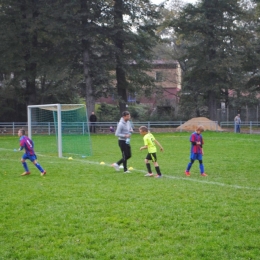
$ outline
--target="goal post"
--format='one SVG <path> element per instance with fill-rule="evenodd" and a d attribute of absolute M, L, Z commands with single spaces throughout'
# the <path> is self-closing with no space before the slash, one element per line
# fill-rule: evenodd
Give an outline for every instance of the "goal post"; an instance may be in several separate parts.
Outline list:
<path fill-rule="evenodd" d="M 58 157 L 62 157 L 76 155 L 80 155 L 83 157 L 92 155 L 92 151 L 86 107 L 84 104 L 48 104 L 44 105 L 30 105 L 27 107 L 28 125 L 28 134 L 29 138 L 34 139 L 43 136 L 48 136 L 45 142 L 40 141 L 39 148 L 36 142 L 37 147 L 36 151 L 40 151 L 53 153 L 55 149 L 58 153 Z"/>

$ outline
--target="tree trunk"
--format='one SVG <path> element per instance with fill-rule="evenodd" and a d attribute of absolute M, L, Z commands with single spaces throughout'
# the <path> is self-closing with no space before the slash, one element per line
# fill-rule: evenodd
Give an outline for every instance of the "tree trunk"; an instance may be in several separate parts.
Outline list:
<path fill-rule="evenodd" d="M 93 95 L 91 94 L 93 93 L 92 86 L 92 82 L 89 71 L 89 65 L 90 59 L 89 52 L 88 50 L 84 50 L 83 55 L 83 63 L 85 82 L 85 99 L 86 103 L 87 113 L 88 119 L 91 114 L 91 112 L 94 112 L 95 110 L 95 99 Z"/>
<path fill-rule="evenodd" d="M 121 68 L 117 67 L 116 70 L 117 88 L 118 95 L 120 99 L 119 98 L 119 103 L 120 113 L 121 115 L 123 111 L 127 110 L 127 96 L 126 87 L 127 83 L 126 80 L 125 73 Z"/>
<path fill-rule="evenodd" d="M 216 111 L 217 107 L 216 102 L 216 93 L 214 91 L 210 90 L 208 93 L 208 104 L 209 114 L 210 120 L 217 120 Z"/>
<path fill-rule="evenodd" d="M 127 84 L 126 75 L 124 69 L 123 54 L 124 56 L 124 41 L 122 33 L 123 31 L 123 1 L 121 0 L 115 0 L 114 8 L 115 12 L 114 13 L 115 29 L 117 29 L 117 32 L 114 39 L 116 50 L 115 59 L 116 57 L 116 76 L 117 84 L 116 84 L 119 101 L 119 103 L 120 113 L 121 113 L 126 110 L 127 104 Z"/>
<path fill-rule="evenodd" d="M 33 105 L 35 104 L 36 96 L 36 82 L 37 68 L 37 64 L 32 62 L 25 66 L 25 70 L 27 76 L 28 75 L 25 79 L 26 85 L 26 104 L 29 105 Z M 25 59 L 25 60 L 30 62 L 30 55 L 28 55 Z"/>
<path fill-rule="evenodd" d="M 25 25 L 24 26 L 23 39 L 22 37 L 23 46 L 25 50 L 24 58 L 25 60 L 25 80 L 26 86 L 25 95 L 26 105 L 31 105 L 35 104 L 36 100 L 36 94 L 37 96 L 36 89 L 37 67 L 37 63 L 33 61 L 31 61 L 35 59 L 32 54 L 38 47 L 38 40 L 37 29 L 32 30 L 31 26 L 32 26 L 28 20 L 27 13 L 25 12 L 31 11 L 33 19 L 37 18 L 39 14 L 38 13 L 37 6 L 33 3 L 33 8 L 30 10 L 30 5 L 27 6 L 25 2 L 21 5 L 22 18 L 23 17 Z"/>

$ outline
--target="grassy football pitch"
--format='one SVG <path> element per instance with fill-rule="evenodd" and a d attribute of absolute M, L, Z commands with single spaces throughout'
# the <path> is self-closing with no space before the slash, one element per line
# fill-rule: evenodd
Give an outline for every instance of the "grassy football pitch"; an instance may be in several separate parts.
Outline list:
<path fill-rule="evenodd" d="M 19 148 L 18 136 L 0 136 L 0 259 L 31 259 L 35 260 L 56 259 L 157 259 L 260 259 L 260 176 L 259 167 L 260 135 L 253 135 L 226 133 L 204 132 L 203 136 L 205 141 L 204 150 L 204 166 L 208 177 L 201 177 L 197 160 L 193 165 L 190 178 L 183 174 L 189 159 L 190 144 L 189 139 L 190 133 L 174 133 L 154 134 L 166 151 L 157 153 L 159 164 L 164 177 L 159 179 L 143 176 L 146 172 L 144 161 L 147 151 L 138 151 L 143 144 L 142 136 L 135 134 L 131 138 L 132 156 L 127 165 L 135 169 L 129 174 L 115 171 L 110 165 L 120 159 L 120 152 L 115 135 L 98 134 L 92 136 L 93 156 L 84 158 L 75 157 L 71 160 L 57 157 L 57 152 L 50 153 L 44 152 L 44 145 L 53 146 L 54 139 L 36 135 L 34 139 L 39 162 L 47 172 L 46 176 L 42 177 L 36 167 L 28 161 L 31 175 L 23 177 L 19 175 L 24 171 L 20 162 L 21 152 L 14 152 L 14 148 Z M 105 161 L 105 166 L 99 163 Z"/>

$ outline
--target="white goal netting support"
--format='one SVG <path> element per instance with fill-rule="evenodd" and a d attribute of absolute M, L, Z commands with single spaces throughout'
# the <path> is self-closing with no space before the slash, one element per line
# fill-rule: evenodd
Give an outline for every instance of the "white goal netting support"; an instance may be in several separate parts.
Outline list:
<path fill-rule="evenodd" d="M 58 157 L 63 157 L 75 155 L 83 157 L 92 155 L 91 143 L 86 106 L 82 104 L 47 104 L 45 105 L 31 105 L 27 107 L 28 121 L 28 136 L 35 141 L 37 147 L 36 152 L 40 152 L 52 154 L 58 152 Z M 37 142 L 34 140 L 37 139 Z"/>

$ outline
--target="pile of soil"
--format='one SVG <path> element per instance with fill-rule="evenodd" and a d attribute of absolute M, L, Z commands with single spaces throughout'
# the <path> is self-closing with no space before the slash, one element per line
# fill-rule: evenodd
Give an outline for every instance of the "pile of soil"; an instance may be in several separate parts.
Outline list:
<path fill-rule="evenodd" d="M 183 124 L 178 127 L 177 126 L 177 130 L 188 131 L 195 131 L 197 127 L 198 126 L 202 124 L 205 130 L 218 131 L 223 131 L 223 130 L 217 123 L 217 122 L 207 119 L 209 118 L 203 117 L 196 117 L 198 118 L 193 118 Z"/>

